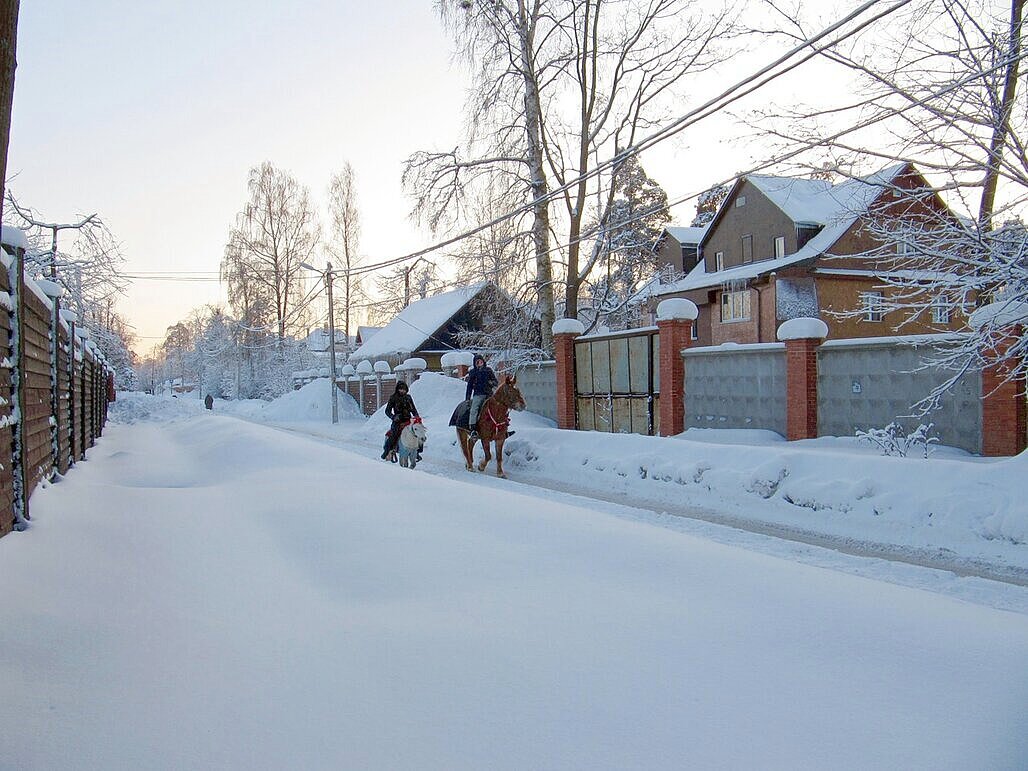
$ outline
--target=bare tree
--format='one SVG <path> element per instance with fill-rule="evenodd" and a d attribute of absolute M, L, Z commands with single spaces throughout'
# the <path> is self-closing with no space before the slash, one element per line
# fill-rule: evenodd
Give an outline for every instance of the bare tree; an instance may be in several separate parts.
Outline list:
<path fill-rule="evenodd" d="M 129 282 L 120 271 L 124 261 L 118 241 L 99 214 L 84 216 L 77 221 L 64 223 L 48 220 L 30 207 L 20 204 L 8 190 L 7 198 L 9 205 L 5 210 L 6 221 L 25 230 L 30 246 L 26 256 L 26 268 L 31 275 L 57 281 L 66 290 L 63 304 L 85 317 L 93 306 L 102 307 L 124 292 Z M 64 242 L 70 238 L 72 243 L 62 249 L 59 243 L 59 234 L 66 233 Z"/>
<path fill-rule="evenodd" d="M 360 263 L 359 249 L 361 231 L 359 207 L 357 201 L 356 180 L 352 165 L 347 161 L 342 171 L 332 177 L 329 187 L 330 238 L 325 248 L 331 256 L 335 267 L 341 271 L 335 283 L 335 301 L 341 313 L 337 312 L 336 318 L 341 319 L 345 336 L 348 342 L 356 309 L 368 300 L 360 274 L 351 273 Z"/>
<path fill-rule="evenodd" d="M 368 309 L 369 321 L 374 324 L 385 324 L 412 302 L 425 298 L 442 290 L 445 284 L 440 277 L 438 266 L 433 262 L 424 259 L 420 259 L 408 265 L 398 265 L 375 279 L 377 294 L 374 303 L 370 303 Z"/>
<path fill-rule="evenodd" d="M 437 8 L 457 43 L 458 55 L 474 69 L 475 86 L 469 97 L 468 129 L 464 144 L 446 152 L 416 152 L 407 161 L 403 183 L 414 195 L 416 215 L 435 229 L 458 221 L 466 201 L 483 193 L 481 182 L 508 207 L 518 205 L 528 207 L 535 266 L 534 287 L 546 348 L 551 348 L 550 329 L 555 318 L 553 261 L 551 257 L 549 183 L 543 146 L 543 90 L 557 77 L 563 66 L 556 43 L 564 21 L 561 0 L 437 0 Z"/>
<path fill-rule="evenodd" d="M 237 314 L 242 309 L 252 316 L 267 307 L 280 351 L 288 334 L 304 327 L 307 311 L 302 263 L 309 260 L 319 241 L 319 229 L 316 215 L 307 191 L 292 175 L 266 162 L 251 170 L 248 186 L 250 199 L 238 215 L 223 257 L 221 272 L 228 285 L 230 303 Z"/>
<path fill-rule="evenodd" d="M 483 192 L 483 179 L 509 210 L 521 202 L 529 202 L 536 269 L 535 281 L 544 348 L 551 347 L 550 328 L 555 315 L 550 296 L 555 279 L 549 245 L 551 233 L 556 233 L 564 268 L 564 316 L 577 316 L 579 292 L 600 259 L 594 239 L 608 221 L 614 196 L 612 177 L 617 171 L 603 160 L 621 156 L 637 140 L 637 133 L 661 118 L 674 92 L 688 76 L 705 72 L 725 58 L 722 44 L 731 30 L 728 9 L 688 0 L 466 0 L 439 4 L 465 58 L 477 65 L 466 142 L 450 152 L 417 153 L 408 160 L 404 181 L 415 195 L 416 211 L 435 227 L 461 209 L 468 198 Z M 550 212 L 550 198 L 563 202 L 558 212 Z"/>
<path fill-rule="evenodd" d="M 943 316 L 999 300 L 1009 311 L 984 318 L 963 343 L 937 363 L 955 367 L 958 374 L 968 367 L 1009 361 L 1011 378 L 1028 374 L 1028 333 L 1009 339 L 1010 323 L 1020 321 L 1022 330 L 1028 328 L 1028 242 L 1023 221 L 1028 198 L 1028 135 L 1023 117 L 1028 106 L 1021 71 L 1024 0 L 917 0 L 892 17 L 887 28 L 873 28 L 849 48 L 826 49 L 821 55 L 853 76 L 860 87 L 857 97 L 766 116 L 762 125 L 792 153 L 806 151 L 810 158 L 835 158 L 844 177 L 852 166 L 912 162 L 926 174 L 928 185 L 891 184 L 867 227 L 881 243 L 882 285 L 891 289 L 891 304 L 913 316 Z M 805 37 L 803 22 L 783 11 L 792 39 Z M 915 212 L 916 216 L 896 217 L 897 211 Z"/>

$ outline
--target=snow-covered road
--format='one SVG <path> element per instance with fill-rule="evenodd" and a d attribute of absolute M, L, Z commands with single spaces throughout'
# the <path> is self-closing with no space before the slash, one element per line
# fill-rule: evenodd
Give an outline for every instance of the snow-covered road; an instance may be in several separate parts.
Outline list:
<path fill-rule="evenodd" d="M 214 414 L 113 427 L 74 473 L 33 497 L 33 527 L 0 540 L 0 718 L 5 726 L 0 766 L 23 769 L 254 768 L 554 768 L 1024 768 L 1028 754 L 1028 616 L 765 554 L 559 500 L 408 471 L 309 439 Z"/>

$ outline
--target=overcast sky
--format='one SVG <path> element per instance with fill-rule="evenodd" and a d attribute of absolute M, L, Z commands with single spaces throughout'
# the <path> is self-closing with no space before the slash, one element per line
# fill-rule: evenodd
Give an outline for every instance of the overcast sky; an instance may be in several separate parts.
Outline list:
<path fill-rule="evenodd" d="M 349 159 L 357 172 L 363 227 L 362 252 L 377 262 L 430 244 L 431 235 L 417 230 L 406 217 L 411 206 L 400 190 L 401 162 L 416 149 L 451 148 L 459 142 L 465 79 L 451 61 L 451 46 L 428 0 L 394 0 L 390 2 L 191 0 L 162 4 L 129 0 L 35 0 L 21 4 L 16 85 L 7 182 L 22 203 L 33 207 L 46 219 L 67 221 L 80 213 L 100 212 L 122 243 L 128 272 L 166 270 L 216 271 L 232 220 L 245 202 L 248 169 L 266 159 L 295 174 L 322 206 L 329 178 Z M 647 154 L 643 164 L 673 199 L 744 167 L 749 148 L 723 145 L 724 124 L 710 123 Z M 224 299 L 218 283 L 179 283 L 136 280 L 119 306 L 141 337 L 137 350 L 146 351 L 195 306 Z M 726 79 L 740 76 L 751 63 L 741 58 L 726 70 Z M 687 224 L 693 212 L 689 204 L 674 210 L 674 220 Z"/>

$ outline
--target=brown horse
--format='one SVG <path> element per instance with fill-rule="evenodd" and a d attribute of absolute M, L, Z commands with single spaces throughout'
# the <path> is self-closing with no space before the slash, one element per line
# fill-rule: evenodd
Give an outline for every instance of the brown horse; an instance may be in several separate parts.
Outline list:
<path fill-rule="evenodd" d="M 466 470 L 474 471 L 474 448 L 476 441 L 481 440 L 486 457 L 478 465 L 478 471 L 484 471 L 492 457 L 490 443 L 495 445 L 497 476 L 504 478 L 502 448 L 507 437 L 510 410 L 520 411 L 525 409 L 525 401 L 516 385 L 516 376 L 505 376 L 496 391 L 482 406 L 477 425 L 478 439 L 472 438 L 468 429 L 457 427 L 457 436 L 466 464 Z"/>

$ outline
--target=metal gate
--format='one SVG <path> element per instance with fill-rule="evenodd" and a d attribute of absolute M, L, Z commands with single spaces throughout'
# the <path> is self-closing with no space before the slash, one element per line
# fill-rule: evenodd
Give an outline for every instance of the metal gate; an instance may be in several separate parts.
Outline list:
<path fill-rule="evenodd" d="M 576 396 L 577 429 L 654 435 L 659 432 L 659 334 L 655 328 L 579 338 L 575 345 Z"/>

